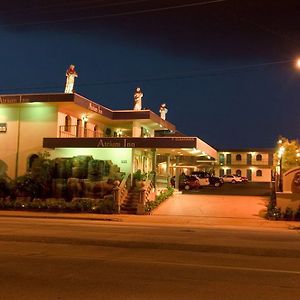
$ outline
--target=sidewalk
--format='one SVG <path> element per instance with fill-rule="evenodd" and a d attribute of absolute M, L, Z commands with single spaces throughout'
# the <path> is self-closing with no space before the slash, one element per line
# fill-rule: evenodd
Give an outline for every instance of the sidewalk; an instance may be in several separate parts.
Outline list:
<path fill-rule="evenodd" d="M 300 222 L 290 221 L 292 222 L 282 221 L 270 221 L 262 218 L 254 219 L 245 218 L 215 217 L 176 216 L 148 215 L 121 215 L 116 214 L 110 215 L 78 213 L 57 213 L 37 212 L 15 211 L 0 211 L 0 218 L 15 218 L 38 219 L 60 220 L 89 221 L 100 221 L 104 223 L 113 223 L 118 225 L 125 224 L 123 225 L 155 226 L 188 227 L 199 228 L 203 227 L 208 228 L 232 228 L 248 230 L 300 230 Z"/>

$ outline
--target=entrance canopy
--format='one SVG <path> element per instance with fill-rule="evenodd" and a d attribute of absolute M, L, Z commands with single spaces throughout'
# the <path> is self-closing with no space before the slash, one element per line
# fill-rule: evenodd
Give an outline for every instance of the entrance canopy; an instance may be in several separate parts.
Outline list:
<path fill-rule="evenodd" d="M 195 156 L 206 156 L 215 159 L 217 158 L 217 151 L 203 141 L 196 137 L 160 137 L 138 138 L 128 137 L 130 138 L 118 138 L 103 137 L 99 138 L 43 138 L 43 148 L 92 148 L 144 148 L 157 149 L 158 152 L 167 153 L 174 153 L 174 155 Z"/>

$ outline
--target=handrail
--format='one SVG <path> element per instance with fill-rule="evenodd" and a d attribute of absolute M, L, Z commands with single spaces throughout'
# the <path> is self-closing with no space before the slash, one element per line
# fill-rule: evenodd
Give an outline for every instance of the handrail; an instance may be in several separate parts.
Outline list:
<path fill-rule="evenodd" d="M 126 185 L 128 177 L 124 176 L 124 179 L 123 177 L 122 181 L 119 186 L 120 197 L 119 198 L 119 204 L 121 205 L 124 201 L 128 193 L 127 184 Z"/>
<path fill-rule="evenodd" d="M 59 127 L 59 136 L 60 138 L 79 137 L 101 137 L 103 136 L 102 132 L 96 130 L 96 131 L 86 128 L 82 126 L 74 125 L 62 125 L 60 126 Z"/>

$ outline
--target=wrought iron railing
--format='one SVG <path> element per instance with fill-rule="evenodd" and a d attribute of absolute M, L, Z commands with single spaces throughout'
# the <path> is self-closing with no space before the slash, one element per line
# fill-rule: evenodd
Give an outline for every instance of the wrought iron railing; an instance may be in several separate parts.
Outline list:
<path fill-rule="evenodd" d="M 95 137 L 101 137 L 103 136 L 102 132 L 98 131 L 91 130 L 87 128 L 81 127 L 83 126 L 71 125 L 67 125 L 69 126 L 61 125 L 63 126 L 59 126 L 59 137 L 64 138 L 83 137 L 90 137 L 88 138 Z"/>

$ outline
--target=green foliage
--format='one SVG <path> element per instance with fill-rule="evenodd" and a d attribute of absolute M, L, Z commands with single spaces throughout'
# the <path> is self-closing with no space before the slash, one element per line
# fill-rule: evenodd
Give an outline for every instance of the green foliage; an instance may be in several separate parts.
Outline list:
<path fill-rule="evenodd" d="M 97 205 L 92 208 L 94 212 L 98 213 L 107 214 L 112 214 L 116 212 L 117 210 L 117 208 L 113 200 L 113 197 L 107 197 L 102 200 L 99 201 Z"/>
<path fill-rule="evenodd" d="M 93 206 L 97 205 L 97 201 L 99 200 L 95 200 L 90 198 L 73 198 L 71 202 L 71 208 L 77 211 L 91 211 Z"/>
<path fill-rule="evenodd" d="M 147 178 L 147 173 L 142 173 L 142 172 L 140 169 L 138 170 L 134 173 L 133 174 L 133 179 L 140 181 L 146 180 Z"/>
<path fill-rule="evenodd" d="M 92 181 L 96 181 L 101 179 L 101 175 L 100 164 L 100 160 L 95 160 L 93 159 L 89 161 L 88 166 L 88 179 Z"/>
<path fill-rule="evenodd" d="M 90 213 L 111 214 L 115 213 L 117 210 L 112 197 L 107 197 L 103 199 L 77 198 L 75 198 L 72 202 L 68 202 L 63 199 L 49 198 L 45 200 L 37 198 L 31 201 L 30 199 L 20 197 L 15 200 L 9 199 L 0 199 L 0 209 L 7 210 L 29 210 L 57 212 L 85 212 Z"/>
<path fill-rule="evenodd" d="M 161 191 L 161 192 L 156 198 L 154 201 L 147 201 L 145 205 L 145 210 L 146 212 L 150 212 L 168 198 L 173 195 L 174 191 L 174 188 L 172 187 L 168 187 L 165 191 Z"/>
<path fill-rule="evenodd" d="M 10 195 L 12 187 L 10 182 L 5 178 L 4 177 L 0 177 L 0 198 L 4 198 Z"/>
<path fill-rule="evenodd" d="M 36 197 L 41 197 L 44 193 L 44 188 L 42 184 L 37 178 L 33 179 L 33 176 L 30 174 L 25 174 L 27 175 L 17 177 L 14 183 L 13 194 L 14 197 L 31 197 L 32 199 Z"/>
<path fill-rule="evenodd" d="M 297 210 L 298 211 L 296 211 L 294 216 L 295 220 L 300 221 L 300 205 Z"/>
<path fill-rule="evenodd" d="M 283 173 L 295 167 L 300 166 L 300 154 L 298 154 L 300 150 L 300 146 L 298 140 L 290 140 L 286 138 L 282 137 L 280 138 L 281 142 L 282 143 L 278 143 L 275 155 L 276 164 L 279 164 L 280 159 L 278 156 L 279 151 L 280 147 L 284 147 L 284 151 L 282 157 L 282 169 Z"/>
<path fill-rule="evenodd" d="M 281 217 L 281 212 L 280 208 L 276 207 L 276 194 L 274 190 L 273 190 L 271 194 L 269 202 L 267 206 L 267 211 L 265 217 L 270 220 L 279 220 Z"/>
<path fill-rule="evenodd" d="M 287 207 L 283 214 L 283 218 L 286 220 L 292 220 L 293 218 L 293 210 L 289 207 Z"/>

